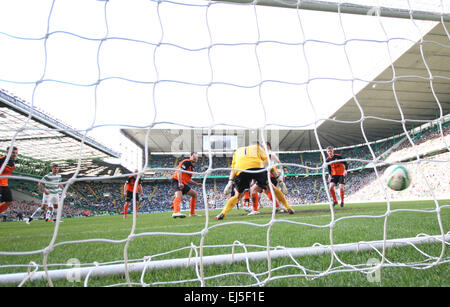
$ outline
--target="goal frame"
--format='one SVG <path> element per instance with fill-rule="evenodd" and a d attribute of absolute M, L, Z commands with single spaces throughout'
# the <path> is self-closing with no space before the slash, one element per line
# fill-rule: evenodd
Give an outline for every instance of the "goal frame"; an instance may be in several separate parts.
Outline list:
<path fill-rule="evenodd" d="M 439 242 L 444 246 L 450 239 L 450 233 L 440 235 L 386 240 L 366 242 L 358 242 L 342 244 L 332 244 L 328 246 L 317 246 L 297 248 L 286 248 L 275 250 L 268 247 L 266 251 L 243 253 L 234 253 L 234 247 L 232 253 L 224 255 L 206 256 L 198 256 L 185 258 L 155 261 L 144 261 L 136 263 L 129 263 L 125 257 L 124 263 L 111 265 L 91 266 L 82 268 L 38 271 L 36 266 L 34 271 L 31 271 L 32 264 L 28 273 L 0 274 L 0 284 L 17 284 L 21 285 L 26 282 L 46 279 L 53 280 L 66 278 L 76 270 L 80 277 L 85 279 L 85 286 L 90 277 L 97 276 L 124 275 L 128 277 L 130 272 L 140 272 L 144 274 L 146 270 L 179 267 L 194 267 L 206 265 L 225 264 L 242 261 L 255 260 L 268 260 L 283 257 L 299 257 L 311 255 L 327 254 L 334 255 L 338 252 L 353 252 L 383 249 L 383 255 L 386 248 L 397 247 Z M 346 3 L 338 3 L 325 1 L 301 0 L 223 0 L 219 1 L 209 1 L 215 3 L 232 3 L 246 5 L 256 5 L 328 12 L 363 15 L 374 15 L 382 17 L 386 17 L 445 22 L 450 22 L 450 14 L 446 13 L 439 14 L 431 12 L 368 6 Z M 205 278 L 202 273 L 199 279 L 203 287 Z M 137 236 L 132 234 L 127 240 L 127 244 Z M 58 220 L 62 212 L 58 210 Z M 360 271 L 368 271 L 367 266 Z M 133 205 L 133 213 L 136 205 L 134 200 Z M 378 266 L 386 266 L 386 263 L 382 263 Z M 202 231 L 202 243 L 204 237 Z M 201 244 L 200 249 L 205 248 Z M 443 260 L 439 258 L 436 262 Z"/>

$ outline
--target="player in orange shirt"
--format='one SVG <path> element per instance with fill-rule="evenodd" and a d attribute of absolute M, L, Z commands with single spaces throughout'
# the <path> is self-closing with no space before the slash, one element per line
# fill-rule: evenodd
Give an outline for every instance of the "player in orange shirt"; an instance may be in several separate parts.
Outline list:
<path fill-rule="evenodd" d="M 0 213 L 6 211 L 13 202 L 12 193 L 8 185 L 8 177 L 4 178 L 0 178 L 0 192 L 1 196 L 0 207 Z M 3 176 L 10 176 L 15 168 L 15 159 L 18 153 L 18 149 L 15 147 L 11 148 L 11 154 L 9 160 L 5 166 L 7 155 L 10 149 L 9 146 L 6 150 L 6 154 L 0 157 L 0 169 L 4 167 L 3 171 L 0 175 Z"/>
<path fill-rule="evenodd" d="M 189 158 L 182 160 L 179 164 L 175 173 L 172 177 L 172 184 L 175 190 L 175 197 L 171 207 L 173 207 L 173 212 L 172 217 L 174 218 L 178 217 L 183 218 L 186 216 L 180 212 L 180 206 L 183 195 L 188 195 L 191 197 L 190 202 L 190 216 L 200 216 L 195 213 L 195 209 L 197 200 L 197 192 L 190 188 L 188 184 L 193 184 L 198 187 L 202 187 L 202 184 L 191 180 L 193 173 L 187 173 L 194 171 L 194 166 L 198 160 L 198 154 L 194 152 L 191 153 Z M 189 171 L 187 172 L 182 172 L 184 171 Z"/>
<path fill-rule="evenodd" d="M 126 219 L 129 207 L 130 202 L 133 200 L 133 194 L 135 186 L 136 185 L 137 185 L 136 194 L 136 201 L 138 204 L 139 200 L 138 192 L 142 199 L 144 192 L 143 194 L 143 189 L 139 178 L 136 184 L 137 175 L 133 175 L 128 177 L 126 182 L 125 182 L 123 190 L 124 190 L 124 194 L 125 202 L 123 210 L 123 218 Z M 137 168 L 134 172 L 134 173 L 138 173 L 138 172 Z"/>
<path fill-rule="evenodd" d="M 235 184 L 236 193 L 227 202 L 220 214 L 215 217 L 216 220 L 223 220 L 229 212 L 244 195 L 244 192 L 254 179 L 255 183 L 250 188 L 249 194 L 251 195 L 255 192 L 259 193 L 268 189 L 267 171 L 265 169 L 265 164 L 268 163 L 268 158 L 264 150 L 260 145 L 258 141 L 256 144 L 242 147 L 235 150 L 231 166 L 232 170 L 230 172 L 229 181 L 224 190 L 224 194 L 229 195 Z M 293 209 L 288 204 L 281 190 L 276 187 L 272 187 L 276 197 L 288 210 L 289 214 L 294 214 Z M 270 169 L 270 173 L 275 170 Z"/>
<path fill-rule="evenodd" d="M 328 180 L 330 184 L 329 189 L 331 195 L 333 199 L 333 207 L 338 203 L 337 200 L 335 190 L 335 185 L 339 183 L 339 187 L 341 200 L 340 206 L 343 207 L 344 205 L 344 199 L 345 191 L 344 186 L 345 182 L 345 178 L 347 175 L 347 162 L 345 161 L 339 162 L 345 158 L 338 154 L 334 153 L 334 148 L 328 145 L 327 150 L 328 157 L 325 159 L 328 164 L 328 173 L 329 171 Z M 338 162 L 332 162 L 336 160 Z"/>

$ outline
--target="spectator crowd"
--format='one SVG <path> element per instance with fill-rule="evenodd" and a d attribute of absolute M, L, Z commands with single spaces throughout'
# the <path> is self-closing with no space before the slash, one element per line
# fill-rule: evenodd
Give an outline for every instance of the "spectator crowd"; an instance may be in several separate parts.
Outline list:
<path fill-rule="evenodd" d="M 349 160 L 349 172 L 345 183 L 346 202 L 376 201 L 390 199 L 450 198 L 450 185 L 448 179 L 448 171 L 450 164 L 450 125 L 446 125 L 441 133 L 434 128 L 419 133 L 413 136 L 414 147 L 407 137 L 402 137 L 372 144 L 370 150 L 367 145 L 335 151 Z M 292 206 L 328 202 L 326 175 L 322 175 L 322 169 L 326 169 L 320 151 L 294 154 L 279 154 L 282 163 L 296 164 L 296 166 L 283 166 L 286 184 L 289 192 L 285 197 Z M 86 209 L 95 214 L 119 214 L 123 207 L 123 186 L 126 178 L 122 177 L 104 181 L 79 181 L 70 186 L 65 199 L 63 217 L 83 216 Z M 157 168 L 174 168 L 181 159 L 168 155 L 152 156 L 151 163 L 151 178 L 146 177 L 142 182 L 144 195 L 138 202 L 139 212 L 155 212 L 170 211 L 174 190 L 169 178 L 173 172 L 169 170 L 157 170 Z M 211 208 L 221 208 L 229 196 L 222 193 L 227 182 L 229 170 L 213 171 L 206 181 L 206 185 L 201 188 L 191 186 L 198 194 L 197 209 L 205 209 L 205 201 Z M 383 171 L 388 165 L 382 162 L 393 163 L 400 161 L 407 162 L 413 179 L 411 186 L 407 190 L 399 192 L 388 191 L 384 182 Z M 4 220 L 13 220 L 28 216 L 40 205 L 40 197 L 34 182 L 17 181 L 13 186 L 17 191 L 26 192 L 34 197 L 36 201 L 15 201 Z M 213 157 L 212 168 L 230 168 L 231 157 Z M 195 170 L 198 173 L 203 173 L 208 169 L 209 159 L 207 155 L 202 155 Z M 261 196 L 261 203 L 270 205 L 270 201 L 265 196 Z M 189 199 L 185 198 L 181 208 L 189 208 Z M 198 182 L 203 182 L 203 177 L 197 174 L 192 178 Z M 374 160 L 372 152 L 381 159 Z M 421 159 L 417 160 L 417 153 Z"/>

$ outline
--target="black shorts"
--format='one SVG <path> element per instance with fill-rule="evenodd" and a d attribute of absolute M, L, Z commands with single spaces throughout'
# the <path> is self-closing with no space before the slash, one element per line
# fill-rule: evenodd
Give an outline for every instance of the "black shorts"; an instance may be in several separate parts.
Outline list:
<path fill-rule="evenodd" d="M 1 198 L 1 202 L 13 202 L 12 193 L 9 187 L 7 186 L 1 186 L 0 189 Z"/>
<path fill-rule="evenodd" d="M 263 170 L 265 170 L 260 172 L 256 173 L 241 172 L 240 174 L 235 177 L 235 183 L 237 191 L 240 193 L 244 192 L 244 190 L 249 188 L 250 184 L 252 181 L 254 179 L 259 187 L 263 189 L 267 189 L 267 172 L 265 169 L 259 168 L 255 168 L 253 169 L 249 169 L 249 171 Z"/>
<path fill-rule="evenodd" d="M 336 184 L 345 184 L 345 176 L 341 175 L 332 175 L 331 177 L 331 181 L 329 182 L 332 182 Z"/>
<path fill-rule="evenodd" d="M 182 193 L 182 195 L 186 195 L 191 189 L 187 184 L 184 184 L 184 186 L 181 190 L 179 187 L 179 185 L 178 180 L 174 179 L 172 179 L 172 186 L 174 187 L 175 191 L 181 191 Z"/>
<path fill-rule="evenodd" d="M 126 201 L 128 201 L 128 202 L 133 200 L 133 193 L 132 191 L 128 191 L 127 189 L 126 196 Z M 136 202 L 139 202 L 139 196 L 140 195 L 136 194 Z"/>
<path fill-rule="evenodd" d="M 270 177 L 270 182 L 271 180 L 272 185 L 276 187 L 278 184 L 278 182 L 276 178 L 274 177 Z"/>

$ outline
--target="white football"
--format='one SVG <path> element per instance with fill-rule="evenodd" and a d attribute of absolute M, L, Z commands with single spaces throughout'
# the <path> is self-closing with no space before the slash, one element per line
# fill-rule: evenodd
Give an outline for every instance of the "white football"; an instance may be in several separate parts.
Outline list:
<path fill-rule="evenodd" d="M 401 191 L 407 189 L 411 183 L 411 177 L 409 172 L 407 168 L 403 166 L 399 165 L 391 165 L 391 166 L 387 168 L 384 174 L 386 175 L 387 185 L 389 188 L 395 191 Z"/>

